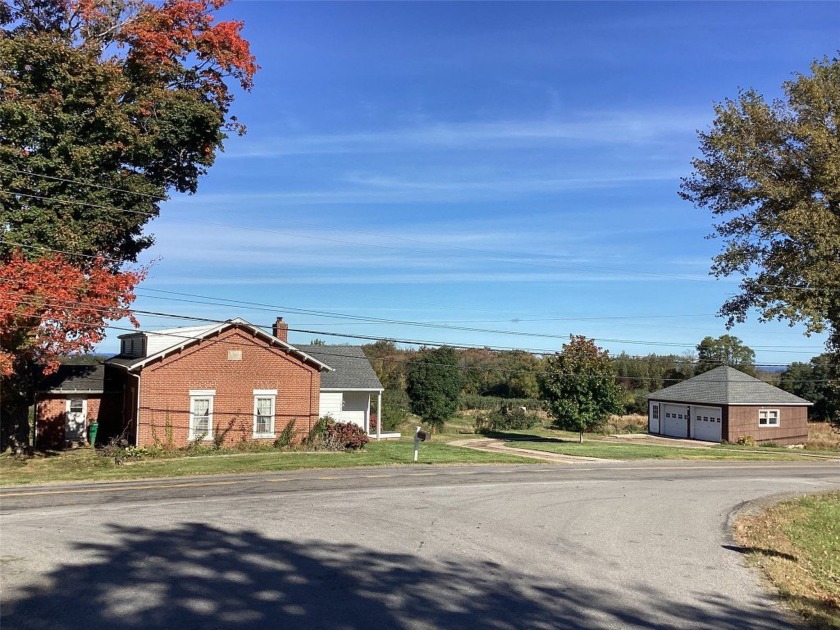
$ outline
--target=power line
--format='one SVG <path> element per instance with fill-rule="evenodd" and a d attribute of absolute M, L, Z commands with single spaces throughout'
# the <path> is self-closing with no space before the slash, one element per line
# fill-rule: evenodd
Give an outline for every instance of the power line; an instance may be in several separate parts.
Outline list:
<path fill-rule="evenodd" d="M 642 319 L 711 317 L 717 314 L 664 315 L 607 316 L 589 317 L 510 318 L 491 320 L 456 320 L 456 323 L 481 323 L 500 322 L 520 323 L 564 321 L 575 322 L 586 322 Z M 155 291 L 175 295 L 202 297 L 208 300 L 214 300 L 218 302 L 210 302 L 187 300 L 172 300 L 206 305 L 223 306 L 232 306 L 228 302 L 244 305 L 251 310 L 261 310 L 274 311 L 278 309 L 290 310 L 294 307 L 282 306 L 264 306 L 258 303 L 220 298 L 212 296 L 200 296 L 195 294 L 142 287 L 137 289 L 137 295 L 153 299 L 164 299 L 146 295 L 143 291 Z M 685 330 L 707 331 L 709 328 L 696 328 L 677 326 L 664 326 L 660 324 L 634 324 L 639 326 Z M 384 322 L 377 320 L 371 321 L 366 318 L 359 318 L 354 325 L 380 325 Z M 339 317 L 339 314 L 326 314 L 327 312 L 310 311 L 309 314 L 319 317 Z M 445 326 L 452 324 L 451 320 L 445 320 L 441 322 L 420 322 L 431 327 L 437 325 Z M 9 241 L 0 239 L 0 243 L 5 243 L 27 247 L 32 247 Z M 65 251 L 42 247 L 40 248 L 59 253 L 70 253 Z M 322 322 L 319 325 L 341 325 L 347 322 L 338 323 Z M 37 283 L 41 286 L 64 286 L 48 283 Z M 74 254 L 89 258 L 97 258 L 96 256 L 81 254 Z M 101 257 L 105 260 L 120 262 L 116 259 Z M 0 278 L 0 282 L 7 282 L 11 280 Z M 780 334 L 774 330 L 772 334 Z"/>
<path fill-rule="evenodd" d="M 274 311 L 284 311 L 295 312 L 355 320 L 359 319 L 384 324 L 412 326 L 426 328 L 497 334 L 545 339 L 568 339 L 568 334 L 531 333 L 523 331 L 510 331 L 460 326 L 455 326 L 380 318 L 356 316 L 347 314 L 313 311 L 309 309 L 296 309 L 292 307 L 273 305 L 261 305 Z M 596 341 L 611 343 L 619 343 L 660 347 L 678 347 L 683 348 L 690 344 L 683 343 L 595 337 Z M 769 352 L 780 353 L 786 352 L 799 354 L 813 350 L 796 346 L 753 346 L 753 348 Z M 297 330 L 301 333 L 326 334 L 343 337 L 370 340 L 380 340 L 382 337 L 344 333 L 328 333 L 323 331 Z M 64 305 L 75 304 L 90 308 L 89 304 L 81 301 L 63 300 Z M 218 323 L 224 321 L 204 318 L 193 318 L 197 321 L 212 321 Z M 25 297 L 31 297 L 25 293 L 12 291 L 11 293 Z M 432 345 L 441 345 L 440 342 L 428 342 Z M 174 315 L 178 318 L 188 318 L 188 316 Z M 166 313 L 154 313 L 160 316 L 166 316 Z M 52 298 L 42 297 L 41 300 L 51 300 Z M 175 300 L 190 302 L 190 300 Z"/>
<path fill-rule="evenodd" d="M 335 333 L 289 328 L 288 331 L 322 335 L 328 335 L 415 345 L 430 346 L 445 346 L 460 349 L 484 349 L 497 352 L 517 351 L 544 356 L 554 354 L 555 351 L 537 351 L 512 348 L 446 344 L 424 341 L 349 335 L 342 333 Z M 188 335 L 184 333 L 141 330 L 116 326 L 108 326 L 113 329 L 127 331 L 132 333 L 162 336 L 189 341 L 205 341 L 209 343 L 229 345 L 241 347 L 241 342 L 216 339 L 209 339 L 205 336 Z M 532 371 L 526 367 L 514 369 L 495 367 L 463 365 L 458 364 L 458 369 L 463 370 L 486 371 L 505 373 L 516 373 Z M 675 379 L 622 375 L 617 374 L 598 378 L 614 378 L 618 380 L 667 382 L 681 380 Z M 335 345 L 330 348 L 319 349 L 314 353 L 323 356 L 332 356 L 362 361 L 361 357 L 336 352 Z M 412 358 L 375 357 L 366 361 L 379 361 L 395 363 L 411 363 Z M 175 316 L 217 324 L 231 323 L 227 320 L 214 320 L 206 318 L 197 318 L 186 316 Z M 811 380 L 788 381 L 794 383 L 819 383 L 832 382 L 833 379 Z M 698 364 L 697 360 L 689 361 L 679 359 L 674 363 Z M 787 364 L 765 364 L 764 367 L 788 367 Z M 16 314 L 15 311 L 0 309 L 2 313 Z M 81 320 L 68 320 L 73 323 L 88 323 Z M 711 362 L 724 365 L 724 362 Z M 434 364 L 450 367 L 446 364 Z M 162 314 L 166 316 L 173 316 L 170 314 Z M 266 328 L 263 326 L 255 326 L 259 328 Z M 144 357 L 135 357 L 139 360 Z"/>
<path fill-rule="evenodd" d="M 39 249 L 55 253 L 92 259 L 101 259 L 111 262 L 121 263 L 125 261 L 119 259 L 111 258 L 101 255 L 95 255 L 71 252 L 64 250 L 55 249 L 42 246 L 34 246 L 4 239 L 0 239 L 0 243 L 11 245 L 16 247 L 20 247 L 28 249 Z"/>
<path fill-rule="evenodd" d="M 16 173 L 29 176 L 39 177 L 52 180 L 57 181 L 108 190 L 114 192 L 120 192 L 150 198 L 161 201 L 165 201 L 169 198 L 167 196 L 157 195 L 135 191 L 88 182 L 80 180 L 71 179 L 39 173 L 17 169 L 5 166 L 0 166 L 0 170 Z"/>

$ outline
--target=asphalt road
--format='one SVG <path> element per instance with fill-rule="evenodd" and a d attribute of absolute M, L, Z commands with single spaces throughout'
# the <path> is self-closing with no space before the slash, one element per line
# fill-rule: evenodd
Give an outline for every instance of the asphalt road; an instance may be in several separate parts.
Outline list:
<path fill-rule="evenodd" d="M 785 628 L 796 623 L 764 589 L 729 536 L 729 519 L 745 502 L 786 494 L 840 488 L 840 465 L 831 464 L 711 463 L 376 468 L 91 485 L 0 489 L 0 620 L 3 629 L 180 628 Z"/>

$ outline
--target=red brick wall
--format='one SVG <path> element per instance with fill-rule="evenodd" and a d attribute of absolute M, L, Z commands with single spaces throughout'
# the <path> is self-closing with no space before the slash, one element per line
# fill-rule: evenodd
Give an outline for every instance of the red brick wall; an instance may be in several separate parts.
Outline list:
<path fill-rule="evenodd" d="M 38 394 L 36 405 L 36 444 L 38 448 L 59 448 L 65 446 L 65 431 L 66 413 L 68 394 Z M 102 407 L 102 396 L 95 394 L 83 395 L 87 400 L 87 425 L 95 421 L 99 421 Z"/>
<path fill-rule="evenodd" d="M 298 440 L 306 435 L 318 418 L 320 371 L 279 348 L 270 346 L 247 331 L 234 328 L 142 368 L 140 391 L 140 416 L 138 445 L 166 444 L 170 433 L 173 446 L 184 446 L 189 442 L 190 390 L 215 390 L 213 406 L 213 433 L 217 436 L 224 432 L 224 443 L 230 444 L 253 439 L 254 389 L 277 389 L 274 435 L 279 434 L 290 421 L 295 420 L 295 430 Z M 230 350 L 241 351 L 241 360 L 230 360 L 228 356 Z"/>
<path fill-rule="evenodd" d="M 728 441 L 735 442 L 742 436 L 751 436 L 758 442 L 771 441 L 781 444 L 799 444 L 807 442 L 808 433 L 807 416 L 807 407 L 803 406 L 794 407 L 778 406 L 729 406 L 727 415 L 728 423 Z M 759 427 L 758 421 L 759 409 L 778 409 L 780 413 L 780 427 Z"/>

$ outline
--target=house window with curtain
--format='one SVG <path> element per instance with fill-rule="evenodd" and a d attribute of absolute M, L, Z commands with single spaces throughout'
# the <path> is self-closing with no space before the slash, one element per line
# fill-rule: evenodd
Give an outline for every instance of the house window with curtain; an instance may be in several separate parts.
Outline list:
<path fill-rule="evenodd" d="M 276 390 L 254 390 L 254 437 L 274 437 L 275 416 L 276 394 Z"/>
<path fill-rule="evenodd" d="M 215 390 L 190 390 L 190 415 L 189 438 L 191 440 L 199 439 L 206 440 L 212 439 L 213 435 L 213 406 Z"/>

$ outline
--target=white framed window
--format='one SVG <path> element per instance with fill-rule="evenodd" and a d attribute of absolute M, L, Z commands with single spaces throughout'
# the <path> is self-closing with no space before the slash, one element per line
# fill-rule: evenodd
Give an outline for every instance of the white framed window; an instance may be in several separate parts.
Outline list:
<path fill-rule="evenodd" d="M 66 409 L 67 413 L 80 414 L 86 415 L 87 409 L 87 399 L 83 397 L 75 396 L 68 399 L 66 403 Z"/>
<path fill-rule="evenodd" d="M 254 398 L 254 420 L 253 431 L 254 437 L 273 437 L 274 433 L 277 390 L 257 390 L 253 390 Z"/>
<path fill-rule="evenodd" d="M 780 418 L 778 409 L 761 409 L 758 413 L 758 419 L 759 427 L 776 427 L 780 426 Z"/>
<path fill-rule="evenodd" d="M 653 405 L 652 408 L 652 418 L 655 419 L 659 419 L 659 406 L 657 405 Z"/>
<path fill-rule="evenodd" d="M 194 440 L 200 437 L 204 440 L 210 440 L 213 436 L 213 413 L 215 390 L 190 390 L 190 416 L 189 439 Z"/>

